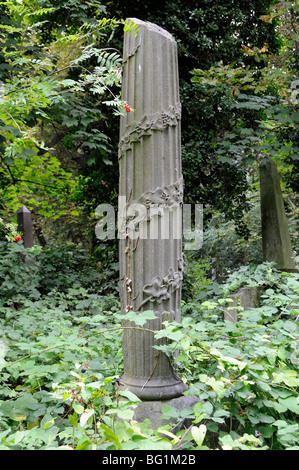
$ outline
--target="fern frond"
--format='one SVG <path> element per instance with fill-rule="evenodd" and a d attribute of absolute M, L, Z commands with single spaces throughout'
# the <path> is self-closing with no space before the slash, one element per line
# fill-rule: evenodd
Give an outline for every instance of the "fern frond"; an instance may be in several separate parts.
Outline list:
<path fill-rule="evenodd" d="M 122 59 L 118 52 L 115 52 L 111 53 L 102 51 L 98 56 L 97 60 L 98 60 L 99 67 L 101 67 L 105 66 L 107 70 L 109 70 L 113 68 L 121 67 Z"/>
<path fill-rule="evenodd" d="M 140 29 L 138 25 L 133 22 L 133 20 L 126 19 L 126 21 L 121 20 L 124 25 L 124 32 L 129 34 L 130 35 L 134 35 L 136 38 L 138 30 Z"/>

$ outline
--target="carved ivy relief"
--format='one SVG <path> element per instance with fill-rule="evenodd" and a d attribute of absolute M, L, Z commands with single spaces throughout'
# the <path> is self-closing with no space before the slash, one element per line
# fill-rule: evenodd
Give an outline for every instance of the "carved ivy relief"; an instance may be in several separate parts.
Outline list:
<path fill-rule="evenodd" d="M 137 310 L 139 310 L 145 304 L 149 302 L 156 302 L 160 304 L 162 301 L 170 299 L 172 293 L 173 293 L 180 288 L 183 277 L 183 263 L 183 253 L 181 257 L 178 261 L 178 271 L 175 271 L 173 267 L 170 267 L 166 276 L 162 278 L 158 276 L 154 277 L 151 283 L 145 285 L 142 292 L 147 295 L 147 296 L 139 306 Z"/>
<path fill-rule="evenodd" d="M 174 106 L 170 105 L 167 110 L 163 111 L 160 113 L 158 112 L 152 115 L 144 115 L 140 122 L 134 122 L 126 127 L 122 138 L 119 143 L 119 158 L 121 158 L 126 151 L 132 148 L 133 143 L 138 142 L 145 136 L 149 136 L 155 131 L 164 131 L 167 127 L 172 126 L 176 126 L 181 118 L 181 105 L 182 104 L 178 103 Z"/>
<path fill-rule="evenodd" d="M 160 215 L 163 214 L 164 209 L 169 208 L 180 207 L 183 202 L 183 179 L 181 176 L 177 181 L 169 185 L 165 185 L 162 187 L 158 187 L 153 191 L 147 191 L 138 199 L 128 202 L 124 207 L 120 215 L 119 222 L 119 229 L 121 234 L 125 235 L 130 221 L 135 219 L 136 223 L 135 229 L 138 230 L 136 214 L 139 212 L 138 225 L 146 221 L 149 221 L 155 212 L 150 210 L 155 207 L 159 207 Z M 140 211 L 141 207 L 140 206 L 145 210 Z"/>

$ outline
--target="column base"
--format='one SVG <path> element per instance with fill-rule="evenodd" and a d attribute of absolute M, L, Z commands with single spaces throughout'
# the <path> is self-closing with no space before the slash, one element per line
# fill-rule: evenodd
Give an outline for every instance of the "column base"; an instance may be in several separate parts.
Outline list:
<path fill-rule="evenodd" d="M 120 377 L 118 389 L 122 391 L 128 389 L 133 393 L 141 400 L 146 401 L 167 400 L 180 397 L 184 392 L 188 390 L 188 386 L 182 382 L 179 378 L 175 376 L 161 379 L 150 379 L 147 383 L 147 379 L 141 378 L 135 378 L 127 377 L 124 373 L 124 375 Z"/>

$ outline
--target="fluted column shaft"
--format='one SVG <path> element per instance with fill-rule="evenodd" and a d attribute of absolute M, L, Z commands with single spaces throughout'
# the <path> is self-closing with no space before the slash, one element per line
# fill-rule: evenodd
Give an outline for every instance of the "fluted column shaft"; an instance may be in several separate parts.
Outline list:
<path fill-rule="evenodd" d="M 154 310 L 156 318 L 148 322 L 144 327 L 156 330 L 160 330 L 165 319 L 180 321 L 181 287 L 183 272 L 183 262 L 180 220 L 183 192 L 182 185 L 180 127 L 181 109 L 179 97 L 178 67 L 176 42 L 170 34 L 154 24 L 131 19 L 140 27 L 136 37 L 126 33 L 124 43 L 122 98 L 135 110 L 121 118 L 119 150 L 121 218 L 120 243 L 120 270 L 121 300 L 123 313 L 132 310 L 137 313 L 148 310 Z M 154 334 L 147 331 L 132 329 L 125 329 L 123 335 L 124 374 L 121 379 L 122 387 L 128 388 L 143 400 L 166 399 L 176 397 L 182 394 L 186 387 L 173 371 L 168 356 L 152 347 L 156 344 Z"/>

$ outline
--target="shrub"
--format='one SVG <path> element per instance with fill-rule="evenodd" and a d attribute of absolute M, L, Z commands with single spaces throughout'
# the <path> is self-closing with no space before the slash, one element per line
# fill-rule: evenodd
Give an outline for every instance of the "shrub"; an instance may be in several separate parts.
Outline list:
<path fill-rule="evenodd" d="M 84 449 L 111 450 L 156 449 L 160 450 L 239 449 L 243 450 L 264 449 L 276 450 L 298 449 L 299 428 L 297 420 L 299 412 L 298 393 L 298 350 L 299 278 L 297 274 L 279 273 L 269 264 L 243 267 L 232 273 L 223 284 L 207 284 L 198 291 L 202 299 L 196 298 L 182 304 L 182 320 L 181 324 L 164 322 L 163 329 L 156 333 L 156 338 L 166 338 L 166 343 L 159 347 L 168 355 L 176 370 L 189 385 L 188 394 L 198 396 L 198 401 L 192 409 L 179 411 L 170 407 L 162 407 L 163 417 L 188 418 L 191 426 L 175 434 L 171 424 L 153 430 L 150 422 L 137 423 L 133 420 L 134 408 L 140 400 L 128 391 L 118 392 L 115 384 L 123 370 L 121 343 L 122 328 L 118 296 L 112 293 L 108 295 L 94 281 L 93 273 L 82 265 L 83 253 L 70 247 L 45 253 L 37 249 L 25 250 L 21 242 L 1 242 L 0 246 L 2 256 L 0 268 L 1 289 L 0 308 L 0 364 L 1 372 L 0 395 L 0 448 L 13 450 Z M 238 323 L 223 322 L 223 310 L 228 308 L 227 295 L 243 284 L 258 285 L 263 287 L 261 307 L 246 312 L 240 309 Z M 194 274 L 202 273 L 206 266 L 194 266 Z M 146 317 L 145 313 L 137 321 L 141 329 Z M 127 319 L 134 322 L 134 312 L 127 312 Z M 30 256 L 34 256 L 35 262 L 24 263 L 24 256 L 28 261 Z"/>

